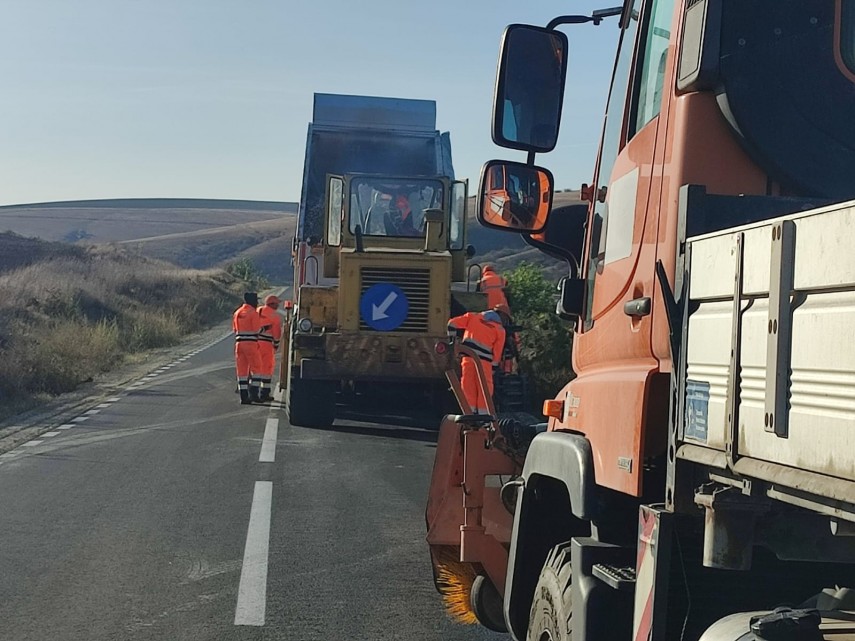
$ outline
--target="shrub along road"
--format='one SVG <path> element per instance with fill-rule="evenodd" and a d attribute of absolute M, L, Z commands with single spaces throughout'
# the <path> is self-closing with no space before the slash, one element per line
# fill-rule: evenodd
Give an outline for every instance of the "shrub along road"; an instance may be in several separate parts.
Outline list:
<path fill-rule="evenodd" d="M 424 506 L 434 451 L 435 432 L 428 426 L 338 421 L 331 429 L 315 430 L 289 426 L 280 405 L 240 407 L 235 395 L 230 340 L 224 340 L 207 349 L 180 359 L 81 415 L 68 417 L 57 429 L 0 456 L 0 638 L 20 640 L 67 639 L 168 639 L 172 641 L 212 639 L 366 640 L 403 639 L 502 639 L 477 627 L 463 627 L 449 621 L 434 590 L 424 537 Z"/>

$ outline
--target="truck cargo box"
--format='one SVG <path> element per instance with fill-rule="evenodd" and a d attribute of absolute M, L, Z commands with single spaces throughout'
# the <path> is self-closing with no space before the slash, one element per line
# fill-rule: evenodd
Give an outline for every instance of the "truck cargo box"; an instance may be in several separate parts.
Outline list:
<path fill-rule="evenodd" d="M 834 514 L 834 500 L 855 504 L 855 291 L 855 202 L 848 202 L 688 239 L 686 252 L 687 280 L 683 344 L 685 376 L 682 382 L 681 458 L 703 458 L 697 447 L 712 449 L 708 461 L 717 460 L 742 476 L 761 479 L 776 486 L 776 497 L 795 503 L 807 495 L 829 499 L 823 511 Z"/>

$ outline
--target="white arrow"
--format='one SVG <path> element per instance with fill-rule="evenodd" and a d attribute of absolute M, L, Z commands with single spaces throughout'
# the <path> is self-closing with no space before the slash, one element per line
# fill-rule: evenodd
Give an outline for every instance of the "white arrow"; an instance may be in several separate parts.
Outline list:
<path fill-rule="evenodd" d="M 383 302 L 379 306 L 372 303 L 372 321 L 376 321 L 388 318 L 388 315 L 385 313 L 398 297 L 397 293 L 393 291 L 389 293 Z"/>

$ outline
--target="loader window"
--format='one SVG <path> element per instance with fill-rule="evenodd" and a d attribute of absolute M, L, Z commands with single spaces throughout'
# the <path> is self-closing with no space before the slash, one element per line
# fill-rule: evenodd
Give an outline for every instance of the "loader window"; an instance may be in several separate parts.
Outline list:
<path fill-rule="evenodd" d="M 466 220 L 466 184 L 462 182 L 454 182 L 451 188 L 450 217 L 451 220 L 449 237 L 450 241 L 449 249 L 454 250 L 458 250 L 463 248 L 464 236 L 464 227 Z"/>
<path fill-rule="evenodd" d="M 351 181 L 350 194 L 350 230 L 354 233 L 357 225 L 361 225 L 363 234 L 367 236 L 408 237 L 424 237 L 424 210 L 430 208 L 444 209 L 443 183 L 435 180 L 409 180 L 374 178 L 359 178 Z"/>
<path fill-rule="evenodd" d="M 328 211 L 327 234 L 327 244 L 330 246 L 339 246 L 341 242 L 342 214 L 342 180 L 339 178 L 330 178 L 328 190 Z"/>

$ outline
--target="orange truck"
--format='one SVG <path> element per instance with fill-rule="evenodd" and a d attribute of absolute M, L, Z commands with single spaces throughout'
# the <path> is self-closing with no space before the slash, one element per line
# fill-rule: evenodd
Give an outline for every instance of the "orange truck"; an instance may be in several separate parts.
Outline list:
<path fill-rule="evenodd" d="M 612 639 L 732 641 L 754 639 L 855 639 L 855 344 L 850 337 L 855 323 L 855 39 L 855 0 L 626 0 L 622 6 L 585 16 L 560 16 L 544 28 L 515 24 L 503 36 L 495 94 L 492 139 L 501 146 L 528 152 L 527 163 L 490 161 L 483 170 L 478 208 L 481 224 L 521 234 L 549 254 L 574 257 L 571 273 L 561 282 L 556 312 L 574 326 L 573 379 L 543 406 L 547 424 L 529 425 L 475 416 L 447 416 L 441 426 L 426 516 L 435 583 L 456 616 L 529 641 Z M 535 164 L 536 154 L 553 151 L 559 134 L 569 43 L 559 25 L 618 23 L 620 33 L 593 184 L 583 188 L 588 217 L 571 225 L 546 197 L 521 215 L 502 217 L 491 202 L 499 183 L 554 186 L 551 173 Z"/>

